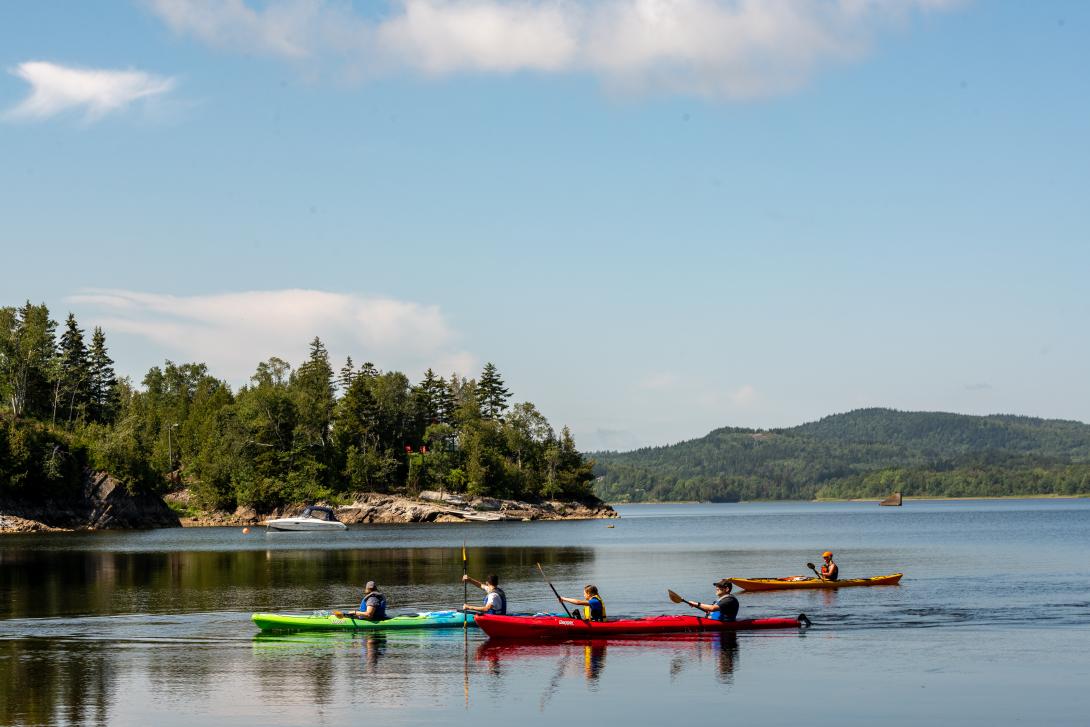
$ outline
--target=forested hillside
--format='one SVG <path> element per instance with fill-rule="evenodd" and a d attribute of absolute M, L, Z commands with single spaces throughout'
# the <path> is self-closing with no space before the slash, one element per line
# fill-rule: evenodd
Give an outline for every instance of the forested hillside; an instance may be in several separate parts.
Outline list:
<path fill-rule="evenodd" d="M 335 374 L 325 345 L 315 337 L 307 359 L 295 366 L 275 357 L 257 364 L 250 382 L 236 391 L 201 363 L 167 363 L 149 370 L 138 385 L 116 376 L 103 331 L 96 327 L 89 338 L 70 314 L 60 335 L 45 304 L 0 308 L 0 498 L 41 501 L 74 491 L 87 468 L 108 471 L 134 491 L 158 491 L 187 485 L 202 509 L 231 509 L 242 504 L 264 511 L 286 503 L 324 499 L 355 491 L 418 491 L 426 488 L 523 499 L 591 497 L 591 464 L 582 456 L 566 426 L 558 434 L 531 402 L 509 404 L 511 395 L 494 364 L 486 364 L 478 379 L 439 376 L 429 369 L 416 384 L 400 371 L 383 371 L 370 362 L 356 366 L 350 357 Z"/>
<path fill-rule="evenodd" d="M 908 496 L 992 496 L 1030 494 L 1090 494 L 1090 425 L 1077 422 L 1014 416 L 974 416 L 940 413 L 866 409 L 827 417 L 798 427 L 766 431 L 735 428 L 716 429 L 705 437 L 665 447 L 646 448 L 627 453 L 595 452 L 598 496 L 609 501 L 717 500 L 876 497 L 898 489 Z"/>

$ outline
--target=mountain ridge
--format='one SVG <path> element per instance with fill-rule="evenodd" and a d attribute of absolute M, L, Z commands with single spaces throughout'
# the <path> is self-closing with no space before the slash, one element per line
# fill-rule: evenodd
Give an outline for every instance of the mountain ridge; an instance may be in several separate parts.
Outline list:
<path fill-rule="evenodd" d="M 899 489 L 911 496 L 1001 496 L 1023 494 L 1090 494 L 1090 423 L 1007 414 L 969 415 L 940 412 L 914 412 L 883 408 L 867 408 L 831 415 L 790 428 L 760 429 L 722 426 L 695 440 L 622 452 L 598 452 L 589 454 L 595 459 L 596 493 L 609 501 L 775 499 L 808 499 L 816 497 L 867 497 L 888 494 L 888 489 Z"/>

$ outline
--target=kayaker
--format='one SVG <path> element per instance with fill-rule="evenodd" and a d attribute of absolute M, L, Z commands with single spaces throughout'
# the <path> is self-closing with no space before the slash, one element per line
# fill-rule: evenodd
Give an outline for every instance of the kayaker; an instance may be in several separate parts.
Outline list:
<path fill-rule="evenodd" d="M 560 600 L 570 604 L 584 607 L 584 620 L 595 621 L 606 621 L 606 612 L 603 600 L 599 594 L 596 586 L 588 584 L 584 588 L 584 599 L 574 599 L 566 597 L 560 597 Z"/>
<path fill-rule="evenodd" d="M 739 608 L 739 602 L 731 593 L 733 585 L 729 579 L 721 579 L 713 584 L 716 590 L 716 602 L 707 604 L 693 601 L 686 602 L 692 607 L 697 608 L 707 613 L 709 618 L 725 621 L 735 621 Z"/>
<path fill-rule="evenodd" d="M 485 591 L 486 595 L 482 606 L 474 606 L 467 604 L 463 604 L 463 610 L 481 613 L 500 615 L 506 615 L 507 605 L 506 596 L 503 590 L 498 587 L 498 577 L 494 574 L 489 574 L 483 582 L 463 574 L 462 581 L 471 583 Z"/>
<path fill-rule="evenodd" d="M 825 551 L 822 555 L 824 561 L 820 569 L 820 576 L 822 580 L 833 581 L 838 581 L 838 567 L 833 561 L 833 553 L 829 551 Z"/>
<path fill-rule="evenodd" d="M 388 618 L 386 611 L 387 605 L 387 600 L 383 593 L 378 591 L 375 581 L 368 581 L 365 585 L 365 592 L 360 604 L 359 610 L 346 613 L 351 618 L 373 621 L 382 621 Z"/>

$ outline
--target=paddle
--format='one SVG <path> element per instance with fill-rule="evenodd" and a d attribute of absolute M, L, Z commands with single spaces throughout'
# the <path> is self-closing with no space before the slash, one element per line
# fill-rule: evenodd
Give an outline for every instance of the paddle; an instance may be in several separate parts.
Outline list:
<path fill-rule="evenodd" d="M 689 606 L 693 608 L 698 608 L 691 600 L 685 599 L 673 591 L 668 589 L 667 590 L 668 596 L 671 601 L 676 604 L 684 603 Z"/>
<path fill-rule="evenodd" d="M 819 571 L 818 571 L 813 563 L 807 562 L 806 566 L 817 575 L 820 580 L 824 580 Z"/>
<path fill-rule="evenodd" d="M 465 579 L 467 575 L 467 566 L 466 543 L 465 538 L 463 541 L 462 553 L 463 565 L 463 604 L 468 603 L 468 590 L 467 592 L 468 583 Z M 467 625 L 468 619 L 464 617 L 463 620 L 463 630 L 467 632 L 468 624 Z"/>
<path fill-rule="evenodd" d="M 537 566 L 543 578 L 558 600 L 567 617 L 574 618 L 567 608 L 564 602 L 554 587 L 545 575 L 540 563 L 536 563 Z"/>

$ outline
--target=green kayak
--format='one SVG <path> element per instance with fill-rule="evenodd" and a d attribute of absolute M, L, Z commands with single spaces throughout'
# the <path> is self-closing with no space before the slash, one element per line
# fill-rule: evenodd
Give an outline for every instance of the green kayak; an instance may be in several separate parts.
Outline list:
<path fill-rule="evenodd" d="M 340 617 L 330 614 L 314 614 L 310 615 L 254 613 L 251 618 L 261 631 L 360 631 L 437 628 L 462 628 L 467 619 L 467 614 L 457 611 L 434 611 L 409 615 L 397 616 L 381 621 L 371 621 L 346 617 Z M 468 613 L 468 625 L 475 625 L 473 615 Z"/>

